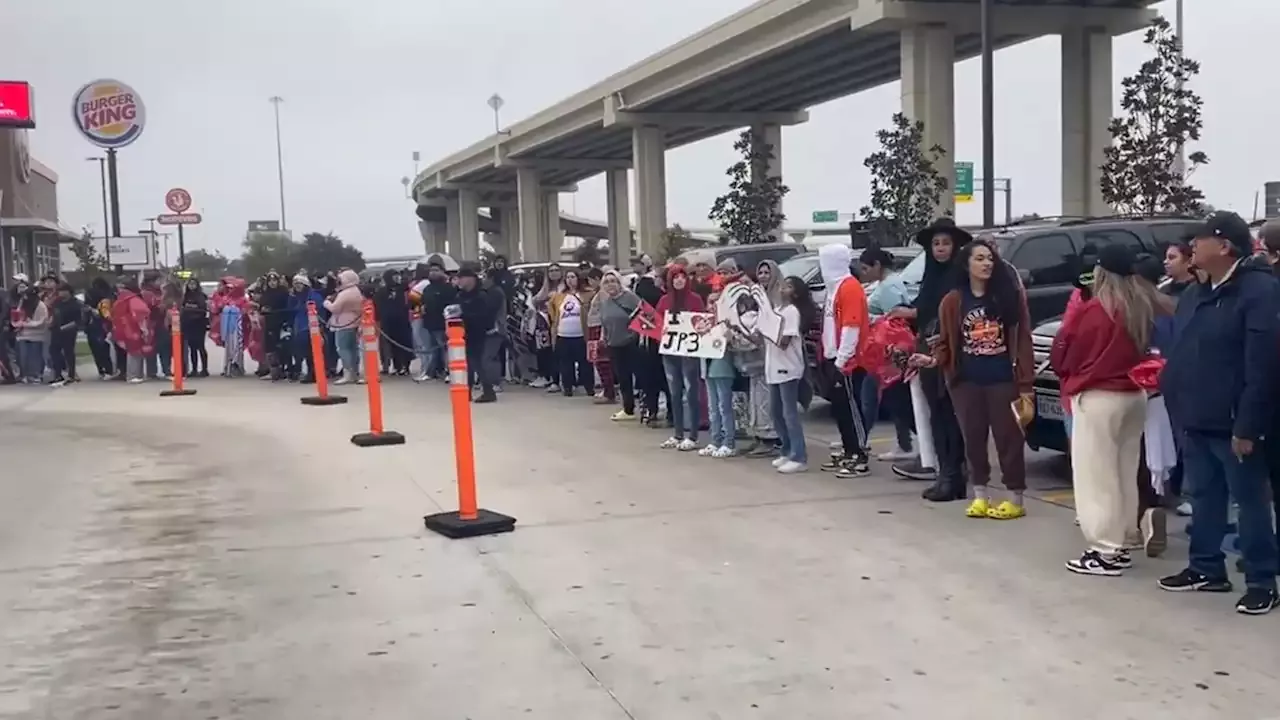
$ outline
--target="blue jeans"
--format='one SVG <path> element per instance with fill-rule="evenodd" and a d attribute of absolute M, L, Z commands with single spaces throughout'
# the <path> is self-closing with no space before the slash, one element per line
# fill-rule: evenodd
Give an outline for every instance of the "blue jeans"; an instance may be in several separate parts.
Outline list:
<path fill-rule="evenodd" d="M 441 330 L 423 330 L 425 362 L 423 371 L 432 376 L 444 375 L 446 370 L 446 361 L 447 339 L 445 331 Z"/>
<path fill-rule="evenodd" d="M 797 378 L 786 382 L 769 385 L 770 393 L 770 407 L 774 426 L 779 438 L 781 455 L 799 463 L 807 464 L 807 447 L 799 411 L 799 396 L 802 379 Z"/>
<path fill-rule="evenodd" d="M 30 340 L 18 340 L 16 344 L 17 356 L 20 377 L 24 379 L 30 379 L 38 381 L 42 380 L 45 366 L 45 342 Z"/>
<path fill-rule="evenodd" d="M 699 391 L 701 361 L 697 358 L 667 355 L 663 355 L 662 359 L 669 390 L 670 406 L 669 410 L 673 423 L 673 436 L 678 439 L 688 439 L 696 441 L 701 417 L 701 407 Z"/>
<path fill-rule="evenodd" d="M 335 331 L 335 341 L 338 353 L 342 363 L 343 372 L 353 378 L 359 376 L 360 362 L 360 349 L 359 328 L 343 328 Z"/>
<path fill-rule="evenodd" d="M 1220 580 L 1227 578 L 1222 542 L 1227 532 L 1229 503 L 1233 497 L 1239 505 L 1238 532 L 1246 583 L 1251 588 L 1276 589 L 1277 541 L 1272 521 L 1268 470 L 1261 443 L 1256 443 L 1254 452 L 1239 461 L 1232 452 L 1229 439 L 1189 431 L 1184 434 L 1181 451 L 1187 477 L 1191 478 L 1190 497 L 1194 521 L 1190 529 L 1190 569 L 1211 579 Z"/>
<path fill-rule="evenodd" d="M 736 429 L 733 402 L 733 378 L 706 378 L 708 401 L 708 409 L 711 437 L 710 442 L 717 447 L 735 448 Z"/>
<path fill-rule="evenodd" d="M 882 399 L 888 407 L 890 418 L 894 425 L 898 449 L 909 450 L 912 446 L 912 426 L 914 418 L 911 412 L 909 387 L 906 383 L 898 382 L 885 389 L 882 398 L 878 380 L 875 375 L 867 374 L 859 388 L 859 400 L 868 434 L 877 423 Z"/>

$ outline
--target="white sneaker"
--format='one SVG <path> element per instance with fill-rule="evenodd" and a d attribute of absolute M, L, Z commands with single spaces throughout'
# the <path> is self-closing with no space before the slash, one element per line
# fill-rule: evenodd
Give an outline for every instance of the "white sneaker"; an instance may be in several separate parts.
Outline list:
<path fill-rule="evenodd" d="M 551 383 L 545 387 L 547 393 L 556 393 L 561 392 L 560 386 L 556 383 Z"/>
<path fill-rule="evenodd" d="M 797 462 L 792 460 L 789 460 L 778 468 L 778 472 L 784 474 L 794 474 L 807 472 L 808 468 L 807 464 Z"/>
<path fill-rule="evenodd" d="M 697 443 L 693 440 L 687 438 L 678 442 L 676 449 L 682 452 L 688 452 L 697 449 Z"/>
<path fill-rule="evenodd" d="M 771 463 L 774 468 L 780 468 L 787 463 L 790 462 L 790 459 L 784 456 L 780 456 L 772 460 Z"/>
<path fill-rule="evenodd" d="M 674 437 L 670 437 L 659 446 L 662 449 L 674 449 L 679 447 L 682 441 Z"/>
<path fill-rule="evenodd" d="M 736 453 L 734 449 L 727 446 L 720 446 L 710 455 L 714 458 L 721 459 L 733 457 Z"/>
<path fill-rule="evenodd" d="M 636 413 L 628 413 L 624 410 L 620 410 L 611 415 L 611 420 L 617 422 L 633 421 L 637 419 Z"/>
<path fill-rule="evenodd" d="M 712 456 L 719 448 L 713 443 L 711 443 L 698 451 L 698 456 L 708 457 Z"/>
<path fill-rule="evenodd" d="M 348 376 L 344 375 L 334 380 L 333 383 L 335 385 L 348 385 L 351 381 Z"/>
<path fill-rule="evenodd" d="M 895 448 L 895 449 L 882 453 L 876 456 L 877 461 L 890 462 L 897 462 L 909 460 L 916 458 L 918 454 L 913 448 Z"/>
<path fill-rule="evenodd" d="M 546 379 L 541 377 L 538 377 L 529 382 L 529 387 L 536 389 L 544 389 L 548 387 L 549 383 Z"/>
<path fill-rule="evenodd" d="M 126 381 L 130 384 L 140 384 L 145 382 L 146 378 L 131 378 Z"/>

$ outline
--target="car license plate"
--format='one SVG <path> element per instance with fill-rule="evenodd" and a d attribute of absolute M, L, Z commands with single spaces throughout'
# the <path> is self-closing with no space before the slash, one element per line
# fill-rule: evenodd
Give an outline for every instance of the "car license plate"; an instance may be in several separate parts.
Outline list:
<path fill-rule="evenodd" d="M 1065 417 L 1062 409 L 1060 397 L 1056 396 L 1042 395 L 1036 394 L 1036 412 L 1039 417 L 1048 420 L 1064 421 Z"/>

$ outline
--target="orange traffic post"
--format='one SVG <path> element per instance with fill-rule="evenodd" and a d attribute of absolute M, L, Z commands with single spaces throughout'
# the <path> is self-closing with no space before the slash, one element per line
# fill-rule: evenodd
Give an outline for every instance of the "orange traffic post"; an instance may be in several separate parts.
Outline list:
<path fill-rule="evenodd" d="M 456 460 L 459 510 L 428 515 L 424 519 L 427 529 L 453 539 L 496 534 L 514 531 L 515 518 L 478 507 L 476 487 L 469 370 L 467 365 L 464 329 L 456 305 L 447 309 L 447 352 L 451 402 L 454 430 L 454 448 Z"/>
<path fill-rule="evenodd" d="M 316 306 L 314 302 L 308 301 L 307 305 L 308 325 L 310 337 L 311 355 L 311 371 L 315 378 L 316 395 L 303 397 L 299 400 L 302 404 L 312 406 L 328 406 L 348 403 L 348 398 L 340 395 L 330 395 L 328 389 L 327 365 L 325 360 L 323 339 L 321 334 Z"/>
<path fill-rule="evenodd" d="M 405 438 L 401 433 L 385 430 L 383 426 L 382 401 L 379 370 L 380 366 L 378 333 L 375 322 L 373 301 L 366 299 L 363 303 L 360 330 L 364 353 L 364 365 L 370 417 L 370 430 L 366 433 L 359 433 L 352 436 L 351 443 L 361 447 L 369 447 L 405 444 Z"/>
<path fill-rule="evenodd" d="M 159 392 L 160 397 L 191 396 L 196 394 L 197 390 L 184 388 L 184 375 L 185 355 L 183 346 L 179 312 L 178 308 L 171 308 L 168 314 L 171 331 L 171 347 L 172 351 L 171 366 L 172 389 Z"/>

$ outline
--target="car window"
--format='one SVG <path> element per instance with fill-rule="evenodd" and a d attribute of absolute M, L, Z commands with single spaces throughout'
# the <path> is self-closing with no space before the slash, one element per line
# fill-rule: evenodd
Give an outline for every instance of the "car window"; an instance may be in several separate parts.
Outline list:
<path fill-rule="evenodd" d="M 801 246 L 794 247 L 748 248 L 724 250 L 718 255 L 717 262 L 723 262 L 728 259 L 734 260 L 741 269 L 745 270 L 749 269 L 753 271 L 763 260 L 770 260 L 780 263 L 793 257 L 800 253 Z"/>
<path fill-rule="evenodd" d="M 1197 223 L 1183 223 L 1171 222 L 1150 225 L 1150 229 L 1156 242 L 1158 249 L 1163 250 L 1172 245 L 1183 243 L 1189 244 L 1194 237 L 1198 227 Z"/>
<path fill-rule="evenodd" d="M 1081 251 L 1082 267 L 1091 267 L 1096 261 L 1098 251 L 1106 245 L 1119 244 L 1128 246 L 1136 253 L 1141 253 L 1145 250 L 1139 237 L 1131 231 L 1118 228 L 1096 229 L 1086 230 L 1084 234 L 1084 245 Z"/>
<path fill-rule="evenodd" d="M 922 282 L 926 264 L 926 251 L 919 254 L 906 265 L 900 272 L 900 279 L 908 286 L 918 285 Z"/>
<path fill-rule="evenodd" d="M 806 254 L 804 255 L 796 256 L 780 264 L 779 271 L 783 278 L 793 276 L 799 277 L 809 285 L 823 283 L 819 265 L 819 256 L 815 254 Z"/>
<path fill-rule="evenodd" d="M 1075 248 L 1070 236 L 1064 233 L 1049 233 L 1030 237 L 1018 246 L 1009 260 L 1016 269 L 1027 271 L 1030 275 L 1030 284 L 1035 285 L 1070 283 L 1075 279 L 1077 268 Z"/>

